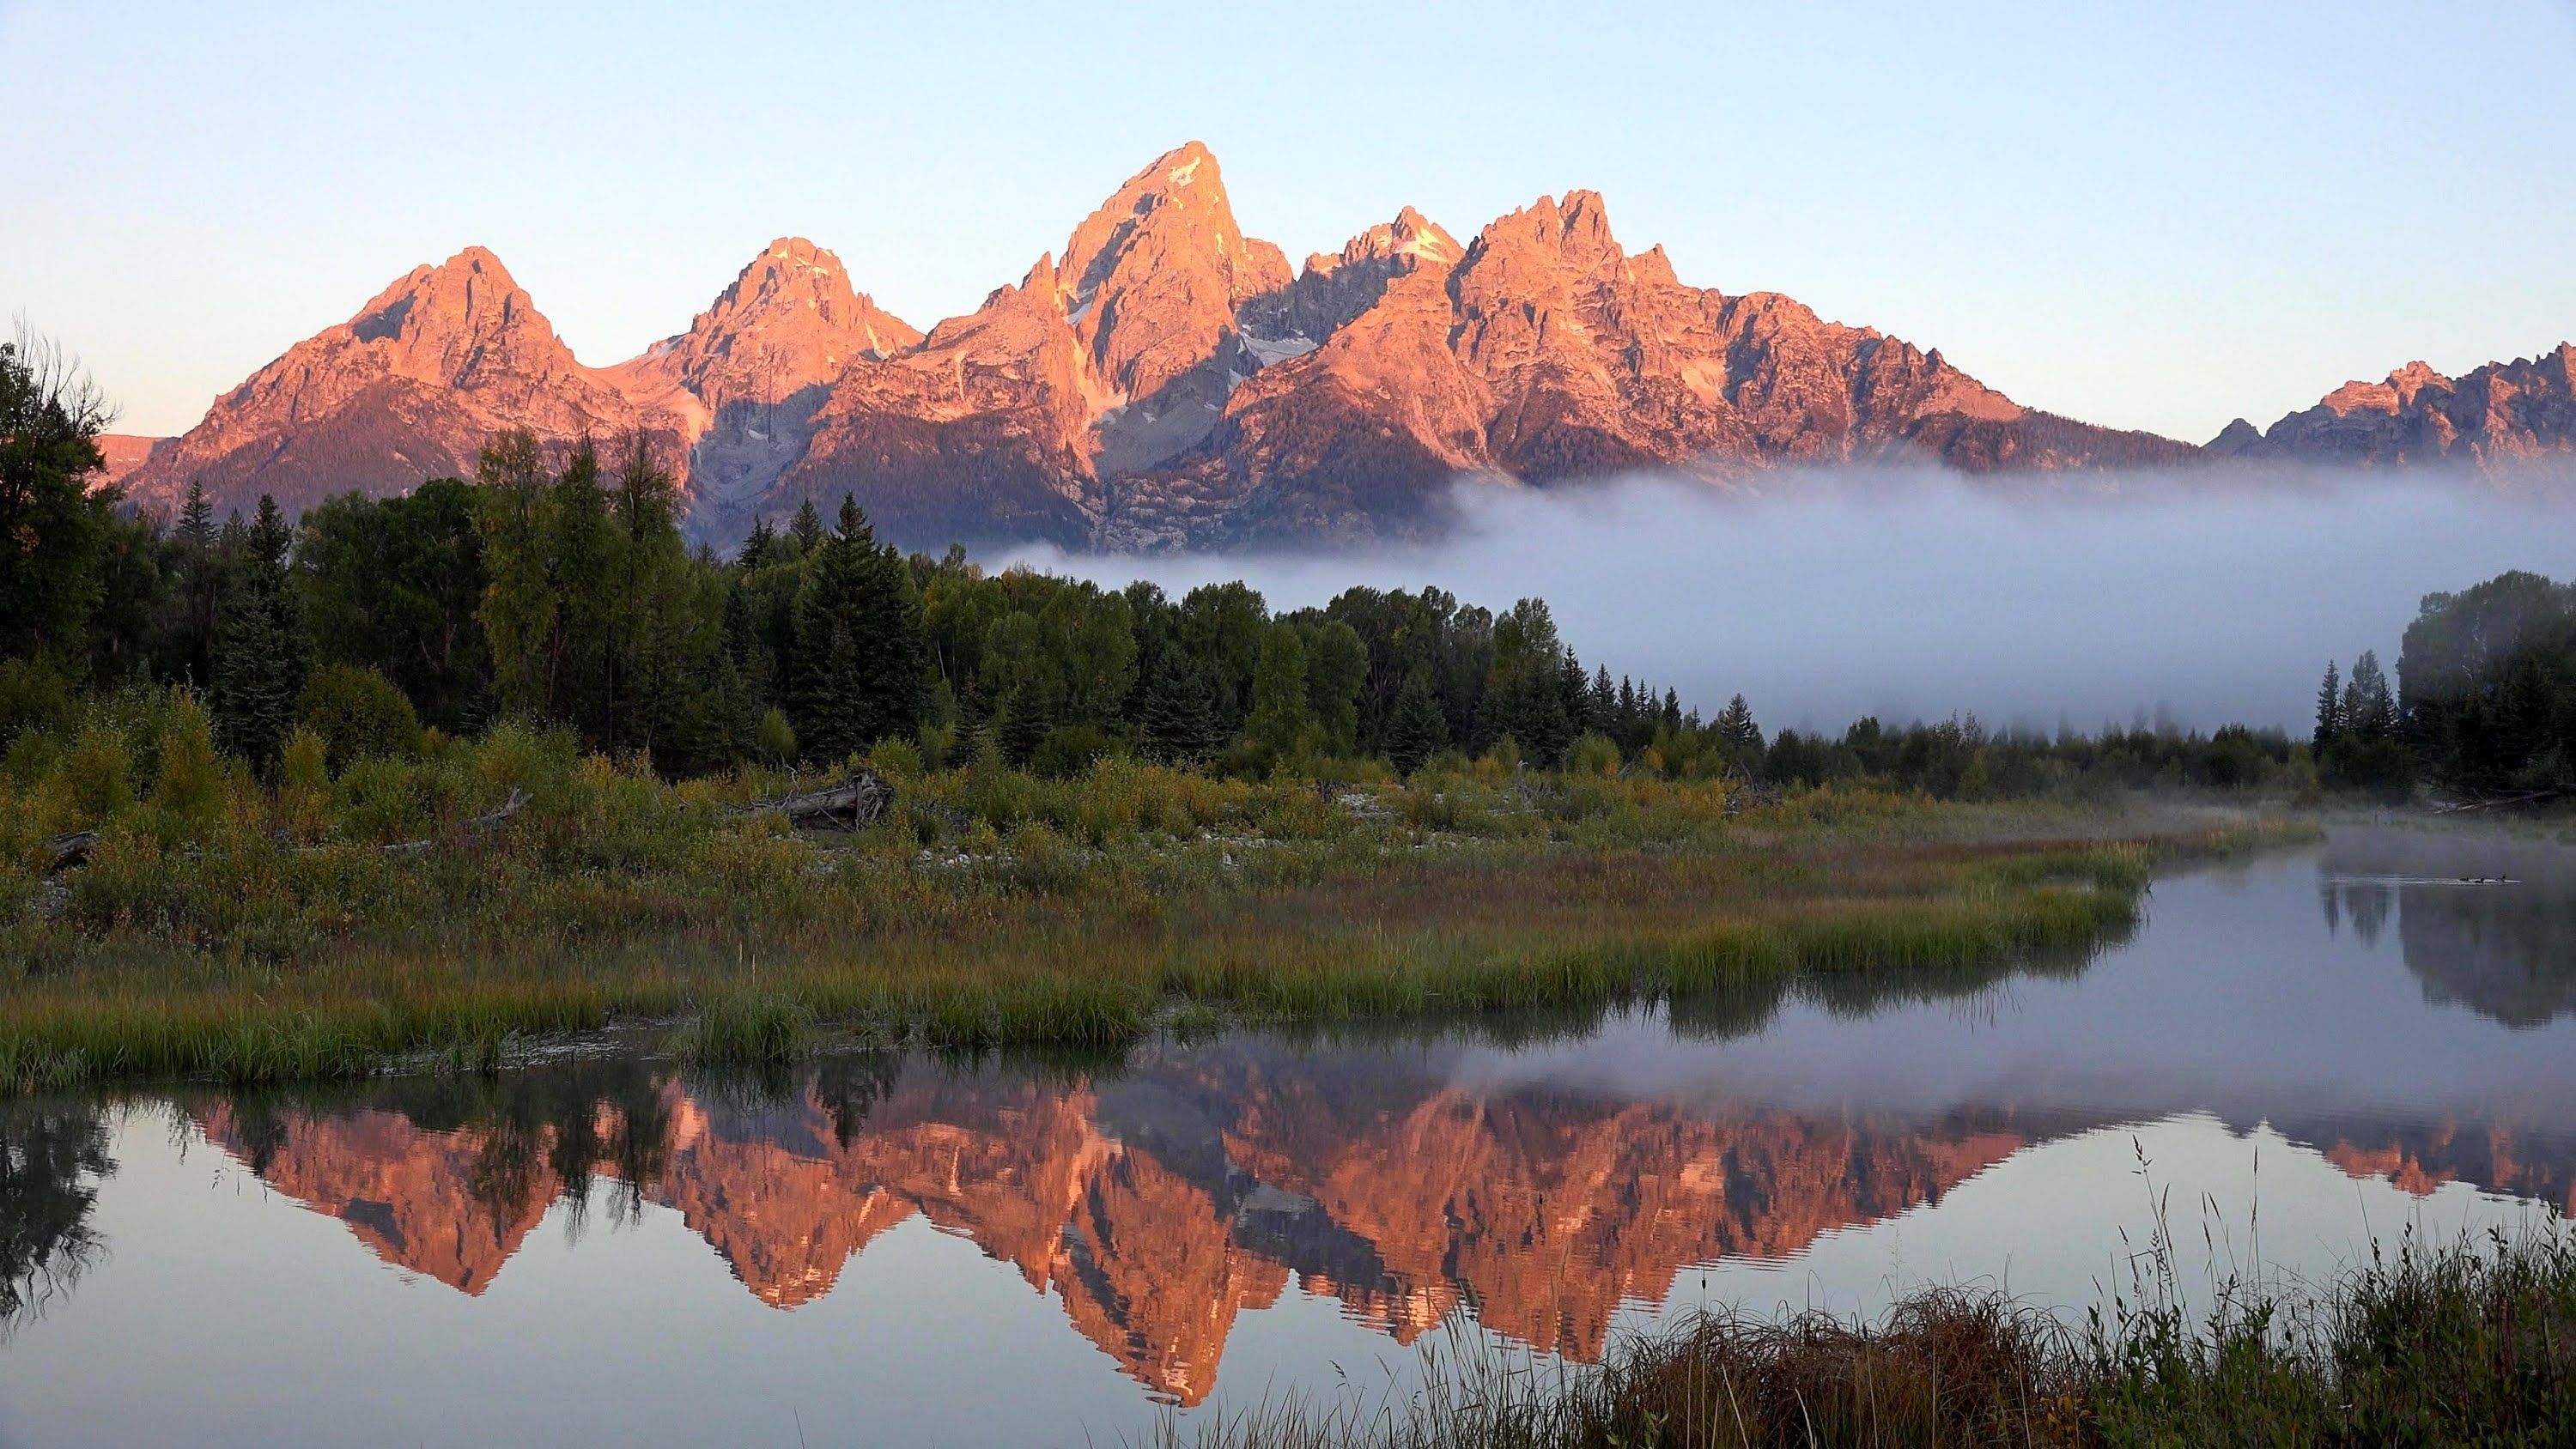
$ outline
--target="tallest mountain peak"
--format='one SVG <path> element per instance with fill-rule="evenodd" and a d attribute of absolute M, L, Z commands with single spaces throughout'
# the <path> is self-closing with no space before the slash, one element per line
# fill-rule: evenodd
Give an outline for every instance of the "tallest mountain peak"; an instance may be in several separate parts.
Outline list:
<path fill-rule="evenodd" d="M 1110 394 L 1140 399 L 1211 357 L 1234 328 L 1234 311 L 1244 300 L 1287 286 L 1291 270 L 1277 246 L 1244 236 L 1231 209 L 1215 156 L 1194 139 L 1160 157 L 1133 175 L 1074 230 L 1054 274 L 1078 335 Z"/>

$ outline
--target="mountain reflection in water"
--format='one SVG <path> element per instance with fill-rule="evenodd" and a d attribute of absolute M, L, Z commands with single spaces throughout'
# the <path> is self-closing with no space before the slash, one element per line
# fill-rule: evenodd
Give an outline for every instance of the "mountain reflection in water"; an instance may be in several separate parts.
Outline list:
<path fill-rule="evenodd" d="M 588 1057 L 487 1077 L 401 1078 L 344 1086 L 7 1104 L 0 1112 L 0 1329 L 20 1377 L 0 1395 L 0 1434 L 79 1413 L 81 1370 L 41 1404 L 31 1386 L 88 1364 L 74 1346 L 135 1335 L 195 1266 L 205 1173 L 171 1168 L 200 1142 L 221 1152 L 215 1191 L 246 1169 L 278 1196 L 335 1221 L 241 1254 L 222 1279 L 296 1332 L 325 1320 L 295 1254 L 355 1260 L 356 1244 L 416 1282 L 374 1308 L 432 1368 L 452 1360 L 436 1301 L 500 1309 L 546 1331 L 579 1331 L 582 1308 L 544 1295 L 598 1283 L 590 1232 L 640 1222 L 691 1265 L 712 1249 L 751 1301 L 710 1273 L 662 1306 L 743 1333 L 719 1302 L 766 1323 L 831 1297 L 862 1260 L 913 1264 L 906 1298 L 842 1298 L 873 1317 L 930 1311 L 964 1290 L 962 1258 L 923 1278 L 907 1223 L 965 1240 L 1053 1306 L 1028 1305 L 1053 1339 L 1066 1323 L 1153 1398 L 1189 1407 L 1210 1400 L 1231 1341 L 1253 1368 L 1305 1362 L 1243 1317 L 1291 1296 L 1404 1345 L 1461 1316 L 1521 1347 L 1592 1360 L 1639 1310 L 1697 1301 L 1682 1274 L 1792 1261 L 1848 1284 L 1856 1260 L 1827 1241 L 1890 1219 L 1928 1255 L 1874 1261 L 1955 1276 L 2027 1270 L 2080 1286 L 2119 1246 L 2099 1213 L 2067 1226 L 2078 1204 L 2137 1198 L 2130 1132 L 2188 1117 L 2156 1171 L 2188 1201 L 2218 1156 L 2278 1134 L 2301 1161 L 2259 1160 L 2263 1222 L 2310 1235 L 2326 1263 L 2355 1249 L 2320 1206 L 2353 1207 L 2351 1183 L 2376 1179 L 2426 1202 L 2452 1186 L 2576 1214 L 2576 1029 L 2568 852 L 2552 846 L 2356 831 L 2318 852 L 2159 882 L 2142 933 L 2091 962 L 2069 958 L 1946 976 L 1841 977 L 1625 1011 L 1414 1029 L 1156 1042 L 1111 1063 L 840 1054 L 772 1074 L 705 1074 L 638 1057 Z M 125 1204 L 128 1242 L 157 1232 L 188 1266 L 118 1271 L 101 1202 Z M 82 1329 L 39 1309 L 109 1296 L 116 1305 Z M 293 1357 L 246 1348 L 232 1385 Z M 1944 1226 L 1993 1219 L 1963 1257 Z M 932 1418 L 955 1400 L 905 1382 Z M 655 1387 L 678 1366 L 652 1357 L 635 1366 Z M 531 1239 L 550 1220 L 570 1239 L 561 1249 Z M 2518 885 L 2458 885 L 2471 872 Z"/>
<path fill-rule="evenodd" d="M 1407 1344 L 1463 1305 L 1488 1329 L 1541 1351 L 1597 1359 L 1622 1301 L 1661 1302 L 1684 1267 L 1730 1258 L 1784 1259 L 1828 1233 L 1922 1206 L 2028 1146 L 2117 1120 L 1998 1106 L 1921 1112 L 1631 1100 L 1537 1082 L 1484 1090 L 1453 1083 L 1453 1051 L 1309 1048 L 1250 1038 L 1147 1049 L 1116 1072 L 1072 1075 L 880 1058 L 841 1059 L 783 1081 L 704 1084 L 635 1061 L 540 1069 L 484 1081 L 398 1084 L 359 1102 L 223 1099 L 187 1109 L 206 1140 L 246 1163 L 278 1191 L 337 1219 L 387 1263 L 470 1294 L 483 1292 L 557 1200 L 587 1206 L 601 1177 L 612 1212 L 648 1203 L 675 1210 L 761 1302 L 787 1310 L 823 1297 L 872 1239 L 916 1213 L 1013 1267 L 1032 1288 L 1055 1295 L 1072 1325 L 1152 1391 L 1189 1405 L 1206 1396 L 1238 1311 L 1270 1306 L 1291 1281 L 1341 1300 L 1344 1312 Z M 2437 1120 L 2303 1137 L 2343 1170 L 2424 1192 L 2454 1179 L 2568 1208 L 2576 1136 Z"/>

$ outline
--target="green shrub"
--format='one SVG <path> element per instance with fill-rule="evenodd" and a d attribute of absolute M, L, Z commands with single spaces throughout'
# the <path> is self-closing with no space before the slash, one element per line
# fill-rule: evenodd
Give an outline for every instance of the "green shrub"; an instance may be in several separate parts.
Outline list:
<path fill-rule="evenodd" d="M 57 769 L 74 818 L 85 825 L 104 822 L 131 804 L 135 798 L 133 753 L 124 731 L 95 719 L 81 730 Z"/>
<path fill-rule="evenodd" d="M 1570 748 L 1566 772 L 1571 775 L 1596 777 L 1614 775 L 1619 771 L 1622 761 L 1618 745 L 1598 733 L 1587 733 L 1576 740 Z"/>
<path fill-rule="evenodd" d="M 798 743 L 795 732 L 782 711 L 774 707 L 767 710 L 758 722 L 754 734 L 754 747 L 763 760 L 774 768 L 782 767 L 797 757 Z"/>
<path fill-rule="evenodd" d="M 341 770 L 354 760 L 371 756 L 410 756 L 418 751 L 422 730 L 414 707 L 400 689 L 373 668 L 342 664 L 330 666 L 315 673 L 305 687 L 298 708 L 298 719 L 322 740 L 330 767 Z"/>
<path fill-rule="evenodd" d="M 58 735 L 68 732 L 74 715 L 69 683 L 60 670 L 42 660 L 12 659 L 0 662 L 0 745 L 12 742 L 24 732 L 38 731 Z"/>
<path fill-rule="evenodd" d="M 224 782 L 206 712 L 193 696 L 174 688 L 160 738 L 158 777 L 153 786 L 152 803 L 179 832 L 179 838 L 196 838 L 222 817 L 225 806 Z"/>
<path fill-rule="evenodd" d="M 1042 778 L 1061 781 L 1075 779 L 1100 761 L 1122 751 L 1119 740 L 1097 727 L 1085 723 L 1058 727 L 1048 732 L 1040 741 L 1031 757 L 1030 770 Z"/>

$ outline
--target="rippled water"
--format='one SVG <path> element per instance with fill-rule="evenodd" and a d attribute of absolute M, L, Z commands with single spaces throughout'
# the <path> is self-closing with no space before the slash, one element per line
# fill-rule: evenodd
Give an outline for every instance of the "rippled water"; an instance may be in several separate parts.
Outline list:
<path fill-rule="evenodd" d="M 768 1077 L 705 1077 L 629 1056 L 580 1060 L 493 1078 L 0 1105 L 0 1442 L 40 1444 L 182 1442 L 1107 1443 L 1287 1391 L 1401 1395 L 1427 1342 L 1593 1360 L 1617 1334 L 1703 1303 L 1869 1309 L 1924 1282 L 1989 1282 L 2074 1311 L 2127 1282 L 2159 1194 L 2191 1268 L 2320 1275 L 2408 1227 L 2442 1234 L 2576 1211 L 2576 852 L 2497 836 L 2354 829 L 2319 850 L 2159 882 L 2143 929 L 2093 958 L 1945 982 L 1847 979 L 1651 1011 L 1355 1036 L 1158 1043 L 1115 1063 L 843 1057 Z"/>

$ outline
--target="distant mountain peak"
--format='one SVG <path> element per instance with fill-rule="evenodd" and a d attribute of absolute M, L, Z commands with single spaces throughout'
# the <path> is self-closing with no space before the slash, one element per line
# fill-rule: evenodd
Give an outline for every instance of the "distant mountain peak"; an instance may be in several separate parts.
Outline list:
<path fill-rule="evenodd" d="M 2313 407 L 2286 415 L 2251 443 L 2229 431 L 2233 455 L 2300 462 L 2372 466 L 2460 458 L 2484 466 L 2576 452 L 2576 345 L 2565 344 L 2541 357 L 2489 363 L 2454 379 L 2418 359 L 2392 371 L 2382 383 L 2351 381 L 2329 392 Z"/>

